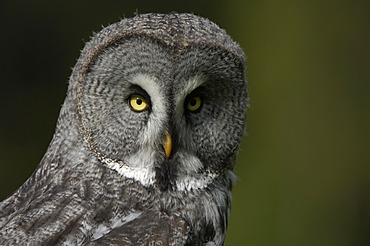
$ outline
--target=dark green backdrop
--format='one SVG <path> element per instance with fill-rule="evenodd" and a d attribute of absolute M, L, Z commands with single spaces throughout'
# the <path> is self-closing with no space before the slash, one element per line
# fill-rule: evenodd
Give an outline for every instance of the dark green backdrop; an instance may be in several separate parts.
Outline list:
<path fill-rule="evenodd" d="M 209 18 L 224 28 L 241 44 L 248 56 L 248 75 L 251 106 L 248 115 L 248 135 L 243 143 L 236 169 L 239 179 L 234 187 L 233 206 L 226 245 L 308 245 L 370 245 L 370 65 L 370 1 L 313 0 L 295 1 L 256 0 L 252 1 L 112 1 L 12 1 L 0 2 L 0 87 L 0 200 L 10 194 L 30 175 L 42 157 L 52 136 L 60 107 L 64 99 L 68 78 L 81 49 L 93 31 L 99 31 L 102 26 L 116 21 L 125 16 L 132 16 L 134 12 L 192 12 Z"/>

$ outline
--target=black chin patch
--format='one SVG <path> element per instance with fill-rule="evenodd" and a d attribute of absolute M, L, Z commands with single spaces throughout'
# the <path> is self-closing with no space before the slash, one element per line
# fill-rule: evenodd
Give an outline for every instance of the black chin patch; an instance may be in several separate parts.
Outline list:
<path fill-rule="evenodd" d="M 158 163 L 155 167 L 156 177 L 156 184 L 158 188 L 162 191 L 173 190 L 173 186 L 175 185 L 176 175 L 176 166 L 173 162 L 173 159 L 164 159 L 162 163 Z"/>

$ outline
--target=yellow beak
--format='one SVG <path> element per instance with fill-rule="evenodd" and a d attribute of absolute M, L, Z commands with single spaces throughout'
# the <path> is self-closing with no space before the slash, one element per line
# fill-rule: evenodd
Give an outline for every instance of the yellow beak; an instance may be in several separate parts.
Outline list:
<path fill-rule="evenodd" d="M 165 131 L 165 138 L 163 143 L 164 151 L 165 149 L 165 153 L 167 160 L 170 157 L 172 149 L 173 144 L 172 142 L 172 138 L 168 131 Z"/>

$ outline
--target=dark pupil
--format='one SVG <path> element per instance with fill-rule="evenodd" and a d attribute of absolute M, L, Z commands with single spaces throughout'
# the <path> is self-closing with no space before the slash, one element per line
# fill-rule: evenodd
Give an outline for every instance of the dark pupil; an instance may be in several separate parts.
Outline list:
<path fill-rule="evenodd" d="M 137 104 L 140 105 L 142 104 L 142 100 L 138 98 L 137 99 Z"/>
<path fill-rule="evenodd" d="M 193 99 L 189 102 L 191 106 L 195 106 L 196 105 L 196 101 L 197 100 Z"/>

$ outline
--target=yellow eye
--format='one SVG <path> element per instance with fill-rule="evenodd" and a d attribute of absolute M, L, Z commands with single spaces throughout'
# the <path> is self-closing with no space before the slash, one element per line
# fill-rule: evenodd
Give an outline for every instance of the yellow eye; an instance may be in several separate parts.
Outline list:
<path fill-rule="evenodd" d="M 202 101 L 200 97 L 198 96 L 192 98 L 188 101 L 187 106 L 187 108 L 189 111 L 194 112 L 198 110 L 201 106 L 202 105 Z"/>
<path fill-rule="evenodd" d="M 148 104 L 146 100 L 142 96 L 136 95 L 132 95 L 129 100 L 129 104 L 134 111 L 140 112 L 146 110 L 148 108 Z"/>

